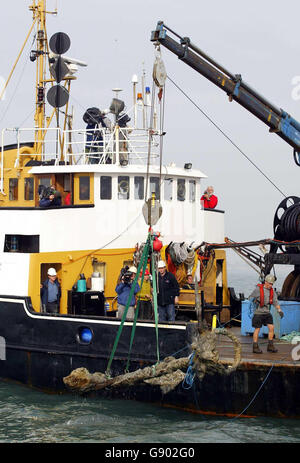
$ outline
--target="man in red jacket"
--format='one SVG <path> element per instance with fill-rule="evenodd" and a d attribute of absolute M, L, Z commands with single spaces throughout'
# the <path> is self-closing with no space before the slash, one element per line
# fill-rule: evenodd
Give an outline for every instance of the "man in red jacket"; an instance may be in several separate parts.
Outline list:
<path fill-rule="evenodd" d="M 212 193 L 214 193 L 214 189 L 212 186 L 208 186 L 201 198 L 201 201 L 203 201 L 203 205 L 205 209 L 206 208 L 212 209 L 216 207 L 218 202 L 218 198 Z"/>

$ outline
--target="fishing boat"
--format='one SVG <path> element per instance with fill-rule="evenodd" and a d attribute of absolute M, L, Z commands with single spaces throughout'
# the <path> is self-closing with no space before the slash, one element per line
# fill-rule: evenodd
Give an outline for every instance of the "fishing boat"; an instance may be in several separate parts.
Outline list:
<path fill-rule="evenodd" d="M 180 167 L 173 164 L 166 166 L 159 164 L 163 133 L 158 124 L 163 98 L 158 92 L 149 99 L 149 87 L 138 91 L 137 76 L 133 78 L 133 113 L 129 116 L 124 109 L 126 104 L 118 98 L 119 90 L 115 89 L 109 111 L 111 119 L 98 108 L 88 108 L 81 116 L 84 121 L 81 129 L 72 130 L 72 116 L 68 111 L 68 97 L 76 69 L 86 63 L 65 56 L 71 41 L 65 33 L 54 33 L 48 42 L 45 18 L 47 14 L 45 1 L 38 1 L 29 6 L 33 16 L 32 32 L 36 27 L 36 43 L 29 57 L 36 66 L 36 109 L 33 128 L 3 129 L 1 151 L 1 238 L 3 243 L 1 255 L 1 313 L 6 319 L 1 336 L 5 343 L 6 360 L 1 363 L 1 376 L 43 387 L 63 385 L 62 379 L 67 370 L 60 370 L 59 377 L 47 368 L 47 379 L 43 378 L 46 370 L 39 368 L 42 352 L 56 370 L 58 358 L 66 365 L 77 365 L 75 358 L 85 353 L 90 360 L 95 356 L 98 341 L 103 347 L 102 355 L 106 358 L 111 348 L 111 340 L 104 343 L 103 330 L 112 340 L 118 324 L 115 287 L 121 270 L 136 263 L 135 257 L 141 244 L 146 241 L 150 223 L 144 217 L 143 208 L 145 200 L 153 196 L 163 210 L 153 230 L 154 238 L 162 237 L 164 247 L 176 259 L 176 244 L 180 244 L 176 263 L 181 266 L 182 282 L 188 272 L 194 272 L 199 263 L 195 249 L 203 241 L 223 242 L 224 232 L 224 210 L 204 210 L 200 203 L 201 181 L 207 176 L 187 163 Z M 225 252 L 221 250 L 216 253 L 205 283 L 206 302 L 218 308 L 222 301 L 221 318 L 229 319 L 230 299 L 227 284 Z M 61 286 L 60 312 L 55 315 L 44 312 L 40 290 L 50 268 L 54 269 Z M 178 308 L 178 319 L 197 319 L 190 290 L 183 290 Z M 176 345 L 174 333 L 184 342 L 186 327 L 180 321 L 171 328 L 167 325 L 159 329 L 170 333 Z M 41 201 L 52 187 L 60 201 L 48 207 Z M 86 324 L 93 333 L 93 340 L 87 348 L 79 333 Z M 151 333 L 156 331 L 152 321 L 140 322 L 142 330 Z M 84 275 L 86 291 L 78 290 L 83 278 L 79 275 Z M 12 133 L 17 140 L 15 144 L 7 143 Z M 99 124 L 100 119 L 108 120 L 106 126 Z M 151 359 L 155 351 L 143 354 Z M 46 74 L 47 63 L 50 67 L 50 74 Z M 14 366 L 16 355 L 19 359 Z"/>
<path fill-rule="evenodd" d="M 30 10 L 33 15 L 33 22 L 26 39 L 35 31 L 35 42 L 29 58 L 36 66 L 36 98 L 33 128 L 2 128 L 0 171 L 1 254 L 0 261 L 0 377 L 22 383 L 46 391 L 67 392 L 66 379 L 74 371 L 84 368 L 87 372 L 106 372 L 111 378 L 152 366 L 171 356 L 191 358 L 192 345 L 199 332 L 199 326 L 207 325 L 210 334 L 216 322 L 231 327 L 242 341 L 242 361 L 231 370 L 235 349 L 223 341 L 218 341 L 220 370 L 193 381 L 197 399 L 179 383 L 167 393 L 163 393 L 159 385 L 144 383 L 119 389 L 99 388 L 93 393 L 155 402 L 192 411 L 221 414 L 240 414 L 260 386 L 271 365 L 278 385 L 266 381 L 263 392 L 272 399 L 266 400 L 263 394 L 247 410 L 247 414 L 299 415 L 300 403 L 296 392 L 300 369 L 293 358 L 281 362 L 282 356 L 253 359 L 248 333 L 240 334 L 240 326 L 235 324 L 242 311 L 242 297 L 237 298 L 232 288 L 228 287 L 226 265 L 226 247 L 235 246 L 242 253 L 243 245 L 228 242 L 224 244 L 224 211 L 217 208 L 205 208 L 201 199 L 203 193 L 202 182 L 207 176 L 186 160 L 182 166 L 162 164 L 163 141 L 165 134 L 163 124 L 165 71 L 159 48 L 155 49 L 152 86 L 147 86 L 143 76 L 140 89 L 137 76 L 132 79 L 133 98 L 132 113 L 127 112 L 125 102 L 120 99 L 120 89 L 116 88 L 109 109 L 87 108 L 80 116 L 84 123 L 80 129 L 74 129 L 74 119 L 69 107 L 69 96 L 78 68 L 87 64 L 66 55 L 70 47 L 70 38 L 63 32 L 54 32 L 49 39 L 46 24 L 47 9 L 45 0 L 33 1 Z M 152 316 L 147 319 L 136 317 L 132 320 L 119 316 L 116 291 L 117 282 L 134 265 L 136 269 L 135 282 L 144 278 L 146 268 L 150 270 L 155 297 L 157 290 L 157 263 L 164 260 L 169 271 L 176 276 L 180 289 L 175 321 L 158 322 L 157 301 L 154 297 Z M 58 278 L 61 296 L 53 312 L 41 297 L 41 289 L 51 274 Z M 193 276 L 195 289 L 184 289 L 188 274 Z M 285 348 L 290 353 L 291 346 L 287 344 Z"/>

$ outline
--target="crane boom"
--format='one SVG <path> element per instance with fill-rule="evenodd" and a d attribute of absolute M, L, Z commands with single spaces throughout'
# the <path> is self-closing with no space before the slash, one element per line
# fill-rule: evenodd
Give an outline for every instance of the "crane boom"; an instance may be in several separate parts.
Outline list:
<path fill-rule="evenodd" d="M 269 127 L 269 131 L 275 133 L 294 148 L 294 159 L 296 164 L 300 167 L 300 123 L 289 115 L 286 111 L 278 108 L 263 97 L 242 80 L 241 74 L 235 75 L 229 72 L 196 46 L 186 37 L 182 38 L 168 27 L 162 21 L 158 21 L 156 29 L 151 35 L 151 41 L 161 44 L 175 54 L 181 60 L 201 74 L 217 86 L 222 90 L 227 93 L 230 101 L 234 100 L 254 115 Z M 167 31 L 176 37 L 173 38 L 168 35 Z"/>

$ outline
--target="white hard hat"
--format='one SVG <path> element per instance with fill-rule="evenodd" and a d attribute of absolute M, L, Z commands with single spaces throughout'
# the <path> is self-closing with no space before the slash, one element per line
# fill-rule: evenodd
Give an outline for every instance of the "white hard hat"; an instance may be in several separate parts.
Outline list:
<path fill-rule="evenodd" d="M 265 277 L 265 282 L 267 282 L 273 284 L 276 280 L 276 279 L 273 275 L 269 274 Z"/>
<path fill-rule="evenodd" d="M 131 266 L 128 271 L 133 273 L 137 273 L 137 270 L 135 266 Z"/>
<path fill-rule="evenodd" d="M 49 276 L 56 276 L 57 274 L 56 270 L 53 268 L 49 268 L 47 273 L 48 273 Z"/>
<path fill-rule="evenodd" d="M 158 263 L 158 268 L 162 268 L 166 267 L 166 265 L 164 261 L 162 260 L 161 259 Z"/>

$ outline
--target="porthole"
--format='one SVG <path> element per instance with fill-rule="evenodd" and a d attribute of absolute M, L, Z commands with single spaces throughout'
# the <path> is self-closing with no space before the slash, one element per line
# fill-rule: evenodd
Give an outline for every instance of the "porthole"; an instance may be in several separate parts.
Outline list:
<path fill-rule="evenodd" d="M 87 345 L 91 343 L 93 339 L 93 332 L 90 328 L 86 326 L 81 326 L 83 327 L 79 327 L 76 337 L 78 343 Z"/>

